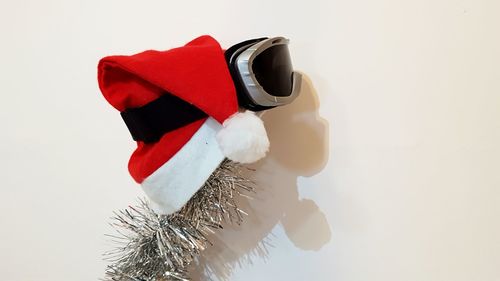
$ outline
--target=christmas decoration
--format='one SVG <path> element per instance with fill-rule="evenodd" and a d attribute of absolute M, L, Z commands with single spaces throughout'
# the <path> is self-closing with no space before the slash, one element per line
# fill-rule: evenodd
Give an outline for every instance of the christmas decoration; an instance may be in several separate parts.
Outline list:
<path fill-rule="evenodd" d="M 223 227 L 223 222 L 241 224 L 245 212 L 236 205 L 238 196 L 246 196 L 254 191 L 253 183 L 241 174 L 242 164 L 253 163 L 264 157 L 269 149 L 269 142 L 263 122 L 255 112 L 242 109 L 263 110 L 290 103 L 297 96 L 300 86 L 300 74 L 293 72 L 287 47 L 288 40 L 282 37 L 257 39 L 243 42 L 232 47 L 225 52 L 216 40 L 209 36 L 201 36 L 181 47 L 163 51 L 151 50 L 129 56 L 109 56 L 100 60 L 98 67 L 98 80 L 100 89 L 107 101 L 118 110 L 137 145 L 129 160 L 128 169 L 133 179 L 140 184 L 147 197 L 136 206 L 115 213 L 112 224 L 118 233 L 111 236 L 119 245 L 105 256 L 110 263 L 105 274 L 105 280 L 150 281 L 189 280 L 187 269 L 210 244 L 208 234 Z M 254 60 L 257 68 L 251 68 Z"/>
<path fill-rule="evenodd" d="M 134 180 L 140 184 L 151 203 L 153 210 L 160 214 L 170 214 L 179 210 L 197 191 L 226 157 L 236 156 L 236 161 L 248 154 L 248 158 L 255 161 L 262 157 L 264 153 L 255 154 L 255 148 L 261 145 L 263 139 L 267 143 L 267 136 L 262 124 L 256 125 L 255 116 L 251 114 L 238 114 L 237 95 L 224 56 L 224 52 L 216 40 L 208 36 L 202 36 L 181 47 L 161 52 L 152 50 L 129 56 L 111 56 L 103 58 L 98 64 L 98 79 L 100 88 L 107 101 L 121 112 L 138 144 L 129 161 L 128 169 Z M 248 129 L 257 129 L 259 138 L 244 136 L 252 133 L 239 126 L 235 129 L 225 128 L 226 133 L 219 134 L 218 141 L 226 143 L 225 137 L 233 137 L 232 141 L 240 135 L 250 142 L 231 151 L 226 156 L 220 148 L 216 135 L 222 128 L 222 124 L 233 116 L 239 119 L 250 118 L 252 126 Z M 138 132 L 148 131 L 147 135 L 159 134 L 153 143 Z M 172 123 L 171 127 L 160 127 Z"/>
<path fill-rule="evenodd" d="M 210 245 L 207 235 L 214 230 L 221 229 L 223 222 L 240 224 L 243 220 L 244 211 L 238 208 L 235 197 L 242 195 L 247 196 L 254 191 L 253 183 L 241 175 L 241 166 L 229 160 L 224 160 L 195 195 L 188 202 L 180 211 L 169 215 L 159 215 L 151 209 L 147 201 L 141 200 L 139 205 L 116 213 L 112 223 L 118 234 L 112 236 L 118 245 L 116 249 L 106 254 L 106 259 L 112 262 L 106 272 L 106 280 L 189 280 L 187 274 L 187 268 L 206 247 Z"/>

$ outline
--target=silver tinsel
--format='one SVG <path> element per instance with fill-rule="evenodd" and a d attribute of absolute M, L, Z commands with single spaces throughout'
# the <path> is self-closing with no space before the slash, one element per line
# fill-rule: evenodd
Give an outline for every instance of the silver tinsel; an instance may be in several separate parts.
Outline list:
<path fill-rule="evenodd" d="M 201 189 L 194 195 L 180 211 L 169 215 L 158 215 L 149 206 L 147 200 L 141 200 L 138 206 L 129 208 L 115 213 L 112 224 L 118 235 L 109 235 L 119 244 L 115 249 L 105 254 L 105 258 L 111 263 L 106 271 L 104 280 L 111 281 L 152 281 L 189 280 L 187 275 L 188 267 L 210 243 L 207 236 L 216 229 L 221 229 L 224 222 L 240 224 L 245 213 L 236 205 L 236 196 L 245 196 L 249 193 L 254 191 L 253 183 L 245 178 L 242 174 L 241 165 L 226 159 L 220 165 L 212 174 Z"/>

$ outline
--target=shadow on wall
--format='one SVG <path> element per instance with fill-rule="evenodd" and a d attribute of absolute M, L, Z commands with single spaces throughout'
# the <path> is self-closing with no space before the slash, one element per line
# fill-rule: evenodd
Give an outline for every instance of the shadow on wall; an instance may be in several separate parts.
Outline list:
<path fill-rule="evenodd" d="M 327 163 L 329 153 L 328 149 L 329 140 L 328 123 L 318 115 L 319 103 L 317 95 L 309 78 L 304 74 L 301 93 L 292 104 L 271 110 L 265 113 L 263 117 L 271 144 L 270 152 L 266 158 L 253 165 L 251 177 L 258 185 L 256 194 L 252 195 L 253 199 L 239 199 L 240 207 L 249 213 L 241 226 L 229 226 L 209 238 L 214 245 L 205 250 L 191 273 L 193 280 L 230 280 L 231 274 L 234 268 L 252 264 L 253 259 L 265 259 L 272 244 L 272 229 L 280 223 L 291 242 L 299 249 L 317 251 L 331 239 L 330 228 L 325 216 L 312 199 L 299 199 L 297 177 L 310 177 L 321 171 Z"/>

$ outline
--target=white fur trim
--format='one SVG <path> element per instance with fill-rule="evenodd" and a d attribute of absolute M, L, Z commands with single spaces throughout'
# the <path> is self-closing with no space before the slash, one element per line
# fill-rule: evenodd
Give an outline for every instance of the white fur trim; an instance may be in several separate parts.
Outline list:
<path fill-rule="evenodd" d="M 223 128 L 217 134 L 216 138 L 222 153 L 231 160 L 242 163 L 253 163 L 264 157 L 269 149 L 269 140 L 265 128 L 261 119 L 253 112 L 248 110 L 244 112 L 234 114 L 223 123 Z"/>
<path fill-rule="evenodd" d="M 147 178 L 141 184 L 142 188 L 150 200 L 151 206 L 158 214 L 170 214 L 180 209 L 196 192 L 205 182 L 222 161 L 224 157 L 220 150 L 215 138 L 217 131 L 221 130 L 221 125 L 210 116 L 196 133 L 192 137 L 173 157 Z"/>

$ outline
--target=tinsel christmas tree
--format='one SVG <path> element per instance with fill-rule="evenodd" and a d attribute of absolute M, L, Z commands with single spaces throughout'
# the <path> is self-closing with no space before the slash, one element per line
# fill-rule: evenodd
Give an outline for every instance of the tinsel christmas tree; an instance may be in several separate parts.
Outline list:
<path fill-rule="evenodd" d="M 243 220 L 243 215 L 247 214 L 237 206 L 236 197 L 243 195 L 247 196 L 254 191 L 254 184 L 243 176 L 241 165 L 226 159 L 221 164 L 213 173 L 202 187 L 188 202 L 180 211 L 169 215 L 158 215 L 150 208 L 147 200 L 141 200 L 137 206 L 116 212 L 111 222 L 116 231 L 116 235 L 110 235 L 117 244 L 115 249 L 105 254 L 105 259 L 112 263 L 108 266 L 105 275 L 105 281 L 151 281 L 190 280 L 187 273 L 189 265 L 211 244 L 207 237 L 210 233 L 223 228 L 223 223 L 229 223 L 240 224 Z"/>

